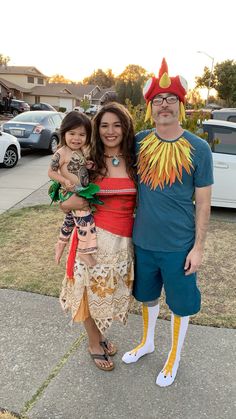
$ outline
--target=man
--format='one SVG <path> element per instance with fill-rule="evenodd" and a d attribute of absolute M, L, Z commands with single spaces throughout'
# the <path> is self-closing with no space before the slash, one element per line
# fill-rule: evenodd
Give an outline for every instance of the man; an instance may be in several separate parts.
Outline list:
<path fill-rule="evenodd" d="M 138 361 L 140 357 L 154 351 L 154 338 L 155 326 L 159 311 L 158 299 L 164 286 L 166 297 L 166 301 L 171 311 L 171 323 L 172 345 L 166 362 L 162 370 L 157 376 L 156 384 L 162 387 L 170 386 L 174 381 L 179 365 L 181 352 L 189 322 L 189 316 L 197 313 L 200 309 L 200 293 L 196 284 L 196 272 L 201 264 L 205 239 L 210 215 L 211 187 L 213 182 L 212 157 L 210 148 L 206 141 L 183 129 L 180 124 L 185 116 L 184 107 L 185 97 L 187 90 L 187 83 L 181 76 L 169 77 L 166 62 L 164 58 L 158 78 L 152 77 L 146 84 L 144 88 L 144 94 L 147 104 L 147 118 L 151 118 L 155 124 L 155 129 L 141 132 L 137 136 L 138 173 L 139 181 L 139 203 L 136 216 L 133 238 L 135 246 L 136 266 L 134 289 L 134 297 L 139 301 L 143 302 L 143 338 L 141 344 L 129 352 L 125 353 L 122 359 L 126 364 Z"/>

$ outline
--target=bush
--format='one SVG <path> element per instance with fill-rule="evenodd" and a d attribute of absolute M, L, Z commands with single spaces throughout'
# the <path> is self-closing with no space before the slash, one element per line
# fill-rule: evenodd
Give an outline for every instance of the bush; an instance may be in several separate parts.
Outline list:
<path fill-rule="evenodd" d="M 134 124 L 134 128 L 135 132 L 136 133 L 143 130 L 153 128 L 153 126 L 150 121 L 145 122 L 146 108 L 146 106 L 140 105 L 134 106 L 129 99 L 126 99 L 125 103 L 127 108 L 129 111 L 133 119 Z"/>
<path fill-rule="evenodd" d="M 140 105 L 134 106 L 128 98 L 125 103 L 133 119 L 135 132 L 136 133 L 143 130 L 150 129 L 154 127 L 150 120 L 146 122 L 145 121 L 146 110 L 146 106 Z M 210 114 L 203 111 L 199 110 L 186 117 L 186 120 L 182 124 L 183 129 L 189 130 L 189 131 L 198 135 L 203 138 L 206 138 L 206 135 L 200 131 L 201 124 L 203 120 L 210 118 Z"/>
<path fill-rule="evenodd" d="M 68 108 L 63 107 L 59 107 L 59 112 L 65 113 L 67 109 Z"/>

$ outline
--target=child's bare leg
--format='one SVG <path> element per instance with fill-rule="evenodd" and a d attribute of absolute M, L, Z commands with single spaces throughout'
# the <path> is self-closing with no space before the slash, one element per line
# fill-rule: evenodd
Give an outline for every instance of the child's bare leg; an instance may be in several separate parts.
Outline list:
<path fill-rule="evenodd" d="M 75 211 L 76 216 L 78 216 L 77 220 L 78 226 L 78 239 L 79 237 L 78 254 L 79 258 L 89 266 L 91 267 L 97 264 L 96 258 L 97 246 L 97 242 L 96 229 L 93 216 L 90 211 L 80 211 Z"/>
<path fill-rule="evenodd" d="M 63 202 L 61 202 L 60 207 L 62 210 L 62 211 L 66 213 L 72 210 L 85 210 L 90 209 L 86 200 L 74 194 L 72 196 L 65 201 Z"/>
<path fill-rule="evenodd" d="M 91 267 L 96 265 L 97 262 L 96 261 L 95 257 L 93 255 L 95 254 L 84 254 L 78 253 L 79 258 L 83 261 L 86 265 Z"/>

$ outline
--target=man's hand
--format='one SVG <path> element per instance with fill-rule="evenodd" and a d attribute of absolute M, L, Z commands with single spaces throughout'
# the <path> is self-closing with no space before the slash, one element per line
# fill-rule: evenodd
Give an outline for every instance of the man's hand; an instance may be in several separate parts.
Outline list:
<path fill-rule="evenodd" d="M 67 243 L 68 242 L 64 242 L 60 240 L 59 239 L 55 246 L 55 260 L 56 264 L 59 264 L 64 251 L 65 247 Z"/>
<path fill-rule="evenodd" d="M 192 249 L 187 256 L 185 263 L 184 269 L 185 273 L 186 276 L 196 272 L 199 268 L 202 262 L 203 252 L 202 250 L 198 249 L 193 247 Z"/>

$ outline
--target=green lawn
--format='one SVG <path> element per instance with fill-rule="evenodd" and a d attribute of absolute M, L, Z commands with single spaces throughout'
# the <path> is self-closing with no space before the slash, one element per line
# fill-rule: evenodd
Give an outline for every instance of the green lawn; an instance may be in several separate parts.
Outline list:
<path fill-rule="evenodd" d="M 0 216 L 0 263 L 1 267 L 0 282 L 0 288 L 10 288 L 54 296 L 59 296 L 61 282 L 64 276 L 65 260 L 64 254 L 61 265 L 57 266 L 54 262 L 54 247 L 63 217 L 62 212 L 56 207 L 50 207 L 45 205 L 8 211 Z M 235 285 L 235 249 L 236 223 L 217 220 L 212 220 L 210 224 L 203 264 L 199 273 L 199 284 L 202 294 L 202 307 L 201 312 L 192 318 L 191 322 L 197 324 L 232 328 L 236 328 Z M 169 311 L 162 296 L 160 318 L 169 318 Z M 139 303 L 134 302 L 132 312 L 139 313 L 141 307 Z"/>

